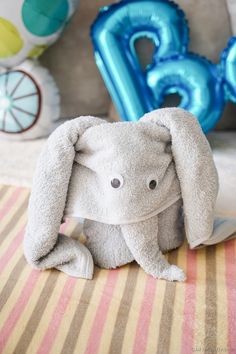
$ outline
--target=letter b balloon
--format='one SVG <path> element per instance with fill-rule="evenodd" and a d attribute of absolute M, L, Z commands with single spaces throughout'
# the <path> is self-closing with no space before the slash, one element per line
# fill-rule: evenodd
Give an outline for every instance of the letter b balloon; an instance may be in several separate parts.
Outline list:
<path fill-rule="evenodd" d="M 92 27 L 91 35 L 94 46 L 96 62 L 119 113 L 123 120 L 134 121 L 139 119 L 145 113 L 161 106 L 166 95 L 177 93 L 182 98 L 179 106 L 194 114 L 198 119 L 204 132 L 211 130 L 219 119 L 227 99 L 236 100 L 236 59 L 236 41 L 231 41 L 228 48 L 223 52 L 221 65 L 215 65 L 205 58 L 193 53 L 189 53 L 187 49 L 188 43 L 188 26 L 183 12 L 172 2 L 165 0 L 123 0 L 121 2 L 102 9 Z M 147 37 L 153 41 L 155 48 L 153 63 L 142 71 L 134 46 L 136 40 L 143 37 Z"/>

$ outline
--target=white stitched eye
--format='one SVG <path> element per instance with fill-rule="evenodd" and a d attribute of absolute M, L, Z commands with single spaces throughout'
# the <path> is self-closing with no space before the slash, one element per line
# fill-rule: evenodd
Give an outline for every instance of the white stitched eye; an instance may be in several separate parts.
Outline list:
<path fill-rule="evenodd" d="M 158 185 L 158 180 L 156 176 L 152 176 L 148 178 L 147 182 L 147 186 L 149 190 L 155 190 Z"/>
<path fill-rule="evenodd" d="M 122 176 L 120 175 L 117 175 L 110 177 L 110 181 L 112 188 L 116 189 L 120 189 L 123 185 L 124 181 Z"/>

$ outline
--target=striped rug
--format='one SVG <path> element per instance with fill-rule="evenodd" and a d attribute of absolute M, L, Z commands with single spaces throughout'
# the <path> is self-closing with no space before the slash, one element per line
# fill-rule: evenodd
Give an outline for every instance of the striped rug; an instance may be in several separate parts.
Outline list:
<path fill-rule="evenodd" d="M 8 354 L 84 353 L 88 354 L 127 353 L 139 354 L 146 353 L 174 354 L 207 353 L 236 353 L 236 240 L 231 240 L 220 245 L 193 251 L 188 250 L 186 245 L 168 255 L 169 261 L 180 266 L 186 271 L 188 278 L 187 283 L 174 283 L 153 279 L 135 264 L 130 265 L 111 271 L 96 269 L 94 279 L 89 281 L 69 277 L 55 270 L 40 272 L 32 269 L 25 261 L 22 251 L 22 242 L 26 221 L 26 212 L 29 195 L 29 190 L 15 187 L 0 186 L 0 352 Z M 62 231 L 71 236 L 76 235 L 76 226 L 74 222 L 69 222 L 64 225 Z"/>

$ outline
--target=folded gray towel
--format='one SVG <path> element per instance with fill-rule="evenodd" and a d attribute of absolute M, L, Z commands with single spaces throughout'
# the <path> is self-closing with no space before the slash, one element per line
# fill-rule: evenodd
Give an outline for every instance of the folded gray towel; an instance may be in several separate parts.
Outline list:
<path fill-rule="evenodd" d="M 218 179 L 210 148 L 198 122 L 190 113 L 178 108 L 169 108 L 157 110 L 147 114 L 137 122 L 125 122 L 109 123 L 101 119 L 90 117 L 81 117 L 67 122 L 59 127 L 50 137 L 40 157 L 34 179 L 29 206 L 29 218 L 24 243 L 25 255 L 30 264 L 40 269 L 55 267 L 72 276 L 91 278 L 93 271 L 92 255 L 95 263 L 101 267 L 114 268 L 135 260 L 139 263 L 145 271 L 155 277 L 170 280 L 185 280 L 185 274 L 181 269 L 168 263 L 162 253 L 178 247 L 183 243 L 185 233 L 191 248 L 214 242 L 214 211 L 218 188 Z M 62 235 L 58 235 L 60 224 L 64 217 L 81 217 L 85 219 L 84 232 L 87 238 L 87 248 L 78 242 Z M 215 241 L 222 241 L 222 232 L 218 232 Z M 232 232 L 232 225 L 226 232 Z M 224 234 L 223 240 L 229 236 Z"/>

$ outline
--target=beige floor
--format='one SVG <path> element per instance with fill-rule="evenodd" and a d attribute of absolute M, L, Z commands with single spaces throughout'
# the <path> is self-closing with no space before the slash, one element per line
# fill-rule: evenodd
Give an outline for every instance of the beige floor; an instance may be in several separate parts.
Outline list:
<path fill-rule="evenodd" d="M 46 140 L 47 139 L 38 139 L 38 140 L 22 142 L 6 141 L 0 141 L 0 184 L 15 185 L 27 187 L 31 186 L 33 174 L 38 156 Z"/>

